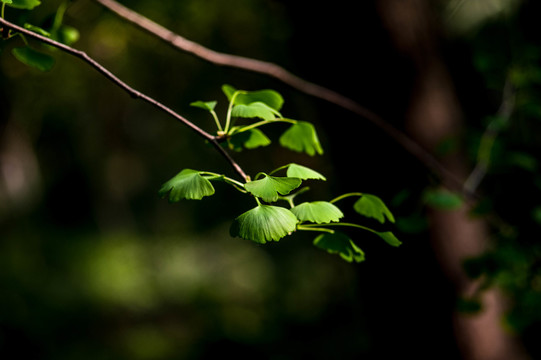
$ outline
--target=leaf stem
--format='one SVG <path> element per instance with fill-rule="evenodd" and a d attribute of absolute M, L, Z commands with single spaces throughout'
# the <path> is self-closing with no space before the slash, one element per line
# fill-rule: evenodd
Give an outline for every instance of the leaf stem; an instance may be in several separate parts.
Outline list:
<path fill-rule="evenodd" d="M 244 92 L 240 90 L 236 90 L 238 91 L 235 91 L 231 98 L 228 108 L 226 119 L 226 122 L 224 132 L 227 133 L 229 132 L 230 122 L 231 124 L 232 111 L 236 97 L 242 93 Z"/>
<path fill-rule="evenodd" d="M 297 225 L 297 230 L 312 231 L 316 231 L 330 233 L 332 234 L 336 232 L 335 231 L 331 229 L 319 227 L 312 226 L 309 224 L 305 224 L 303 225 Z"/>
<path fill-rule="evenodd" d="M 278 119 L 270 120 L 264 120 L 248 125 L 237 130 L 236 133 L 239 133 L 253 129 L 258 127 L 264 125 L 277 122 L 283 122 L 295 124 L 298 121 L 289 119 L 281 118 L 276 118 Z"/>

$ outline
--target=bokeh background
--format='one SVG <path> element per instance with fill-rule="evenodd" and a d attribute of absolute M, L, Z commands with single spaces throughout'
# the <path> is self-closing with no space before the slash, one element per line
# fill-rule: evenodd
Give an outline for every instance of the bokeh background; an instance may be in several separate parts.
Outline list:
<path fill-rule="evenodd" d="M 460 299 L 434 248 L 423 191 L 438 180 L 428 168 L 372 123 L 332 104 L 308 96 L 273 79 L 238 69 L 222 68 L 176 50 L 128 24 L 90 0 L 72 1 L 64 21 L 81 32 L 75 47 L 85 51 L 133 87 L 161 101 L 206 130 L 213 131 L 212 118 L 188 104 L 197 100 L 218 100 L 217 113 L 224 115 L 227 101 L 220 88 L 225 83 L 246 90 L 273 88 L 285 97 L 283 115 L 316 124 L 325 153 L 316 157 L 293 153 L 278 146 L 233 155 L 251 175 L 295 161 L 322 172 L 329 181 L 311 184 L 313 196 L 329 199 L 352 190 L 376 194 L 387 202 L 399 221 L 393 229 L 404 244 L 395 249 L 364 232 L 351 234 L 367 255 L 364 264 L 349 264 L 312 246 L 312 236 L 300 234 L 264 246 L 228 236 L 231 220 L 254 205 L 229 187 L 217 185 L 214 197 L 171 204 L 157 196 L 159 186 L 185 167 L 235 175 L 219 155 L 185 127 L 146 104 L 133 99 L 80 60 L 48 48 L 57 61 L 52 71 L 43 73 L 20 64 L 9 52 L 19 39 L 4 44 L 0 62 L 0 357 L 28 359 L 207 359 L 226 356 L 269 359 L 382 359 L 410 356 L 443 359 L 465 359 L 452 323 Z M 390 0 L 316 2 L 269 0 L 172 0 L 150 1 L 128 0 L 121 2 L 173 31 L 213 49 L 277 63 L 302 77 L 350 97 L 404 131 L 416 134 L 409 117 L 429 51 L 414 50 L 396 34 L 408 35 L 420 26 L 414 12 L 430 10 L 425 35 L 447 71 L 464 125 L 458 133 L 465 150 L 468 170 L 475 161 L 475 144 L 501 103 L 501 91 L 511 64 L 517 64 L 514 82 L 526 89 L 519 109 L 523 114 L 496 149 L 503 163 L 486 178 L 484 193 L 494 208 L 520 232 L 512 241 L 490 246 L 512 256 L 489 261 L 517 308 L 512 322 L 501 320 L 507 330 L 513 330 L 531 357 L 541 354 L 537 339 L 541 283 L 537 274 L 541 183 L 537 168 L 540 123 L 538 1 L 412 1 L 413 16 Z M 31 12 L 6 9 L 6 19 L 44 25 L 62 2 L 49 0 Z M 505 161 L 509 149 L 520 155 Z M 436 149 L 450 151 L 448 141 Z"/>

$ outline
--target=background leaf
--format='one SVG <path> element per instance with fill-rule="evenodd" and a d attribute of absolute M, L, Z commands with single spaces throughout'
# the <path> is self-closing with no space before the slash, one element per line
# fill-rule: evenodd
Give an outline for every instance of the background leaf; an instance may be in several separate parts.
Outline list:
<path fill-rule="evenodd" d="M 430 189 L 424 192 L 423 198 L 424 202 L 428 205 L 434 207 L 438 209 L 448 210 L 452 210 L 460 208 L 464 202 L 460 196 L 445 189 Z"/>
<path fill-rule="evenodd" d="M 318 247 L 332 254 L 338 254 L 345 260 L 349 262 L 355 261 L 355 262 L 359 263 L 365 260 L 365 256 L 363 251 L 348 237 L 341 232 L 331 233 L 327 233 L 320 235 L 314 240 L 313 244 Z"/>
<path fill-rule="evenodd" d="M 269 241 L 278 241 L 295 230 L 298 221 L 295 215 L 287 209 L 281 207 L 266 205 L 260 205 L 248 211 L 239 216 L 233 223 L 230 230 L 231 236 L 236 236 L 259 243 L 263 244 Z"/>
<path fill-rule="evenodd" d="M 54 58 L 47 54 L 40 52 L 29 47 L 18 47 L 12 49 L 12 53 L 16 59 L 28 66 L 35 68 L 41 71 L 47 71 L 51 70 L 55 63 Z"/>
<path fill-rule="evenodd" d="M 42 3 L 38 0 L 15 0 L 7 1 L 1 0 L 9 6 L 14 8 L 31 10 Z"/>

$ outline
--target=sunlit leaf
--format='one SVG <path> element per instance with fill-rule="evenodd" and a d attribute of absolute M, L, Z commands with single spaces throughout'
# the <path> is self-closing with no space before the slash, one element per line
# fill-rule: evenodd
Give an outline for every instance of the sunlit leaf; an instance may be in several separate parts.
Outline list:
<path fill-rule="evenodd" d="M 165 197 L 169 192 L 169 202 L 177 202 L 183 199 L 190 199 L 199 200 L 206 196 L 210 196 L 214 194 L 215 190 L 210 181 L 202 176 L 199 171 L 188 169 L 184 169 L 178 174 L 163 185 L 159 192 L 160 197 Z"/>
<path fill-rule="evenodd" d="M 384 223 L 386 219 L 393 223 L 395 222 L 394 216 L 380 198 L 376 196 L 368 194 L 363 194 L 354 204 L 354 210 L 358 213 L 364 216 L 375 219 L 381 223 Z"/>
<path fill-rule="evenodd" d="M 21 9 L 25 9 L 29 10 L 41 4 L 41 1 L 37 0 L 1 0 L 2 2 L 11 7 Z"/>
<path fill-rule="evenodd" d="M 267 146 L 267 145 L 271 144 L 271 140 L 261 131 L 258 129 L 250 129 L 250 130 L 239 132 L 232 135 L 229 141 L 234 150 L 242 150 L 243 148 L 250 149 Z"/>
<path fill-rule="evenodd" d="M 332 254 L 338 254 L 345 260 L 349 262 L 355 262 L 359 263 L 365 260 L 365 256 L 363 251 L 348 237 L 344 234 L 339 232 L 327 233 L 320 235 L 314 240 L 313 244 L 318 247 Z"/>
<path fill-rule="evenodd" d="M 12 53 L 15 57 L 18 60 L 24 64 L 42 71 L 47 71 L 51 70 L 55 62 L 54 58 L 47 54 L 40 52 L 29 47 L 18 47 L 12 49 Z"/>
<path fill-rule="evenodd" d="M 236 218 L 231 227 L 230 232 L 232 236 L 236 236 L 259 243 L 265 244 L 268 241 L 278 241 L 295 230 L 298 221 L 295 215 L 287 209 L 281 207 L 266 205 L 259 205 Z"/>
<path fill-rule="evenodd" d="M 270 121 L 274 120 L 278 117 L 281 117 L 278 112 L 262 102 L 254 102 L 249 104 L 245 104 L 235 105 L 232 110 L 232 116 L 236 117 L 249 118 L 259 118 Z"/>
<path fill-rule="evenodd" d="M 317 201 L 313 202 L 308 202 L 302 203 L 292 208 L 291 210 L 297 217 L 301 221 L 307 221 L 316 223 L 320 224 L 323 223 L 338 222 L 344 215 L 340 209 L 332 203 L 323 201 Z"/>
<path fill-rule="evenodd" d="M 247 105 L 256 102 L 261 102 L 265 104 L 278 112 L 280 110 L 284 102 L 283 98 L 278 92 L 268 89 L 264 90 L 250 91 L 244 91 L 236 96 L 234 103 L 236 105 Z M 233 87 L 229 85 L 223 85 L 222 89 L 224 93 L 230 101 L 237 90 Z"/>
<path fill-rule="evenodd" d="M 213 111 L 218 102 L 214 101 L 210 101 L 206 102 L 202 101 L 195 101 L 190 104 L 191 106 L 203 109 L 203 110 L 212 111 Z"/>
<path fill-rule="evenodd" d="M 287 177 L 292 177 L 299 178 L 304 180 L 311 179 L 321 180 L 325 181 L 327 179 L 323 175 L 307 167 L 293 163 L 288 165 L 287 172 Z"/>
<path fill-rule="evenodd" d="M 445 210 L 452 210 L 457 209 L 461 207 L 463 203 L 463 199 L 457 194 L 449 191 L 445 189 L 428 189 L 424 194 L 423 199 L 426 204 L 435 208 Z"/>
<path fill-rule="evenodd" d="M 300 152 L 304 152 L 311 156 L 315 155 L 316 153 L 320 155 L 324 153 L 320 143 L 314 126 L 310 123 L 302 121 L 298 121 L 282 134 L 279 140 L 281 145 L 294 151 Z"/>
<path fill-rule="evenodd" d="M 297 188 L 302 184 L 302 180 L 297 178 L 281 177 L 276 177 L 263 174 L 263 178 L 245 183 L 245 189 L 252 194 L 262 199 L 267 202 L 273 202 L 278 200 L 279 195 L 285 195 Z"/>

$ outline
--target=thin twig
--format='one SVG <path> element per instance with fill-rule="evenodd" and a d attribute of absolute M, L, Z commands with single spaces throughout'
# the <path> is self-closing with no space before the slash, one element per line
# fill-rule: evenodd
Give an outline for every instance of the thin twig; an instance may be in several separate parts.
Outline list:
<path fill-rule="evenodd" d="M 464 190 L 471 193 L 474 193 L 486 175 L 489 167 L 492 148 L 495 140 L 502 128 L 502 126 L 509 122 L 515 107 L 515 90 L 510 81 L 506 81 L 504 86 L 501 104 L 496 116 L 488 125 L 482 136 L 479 151 L 478 160 L 476 165 L 464 184 Z"/>
<path fill-rule="evenodd" d="M 327 101 L 352 112 L 368 120 L 378 127 L 431 170 L 440 176 L 446 185 L 469 197 L 473 194 L 466 193 L 462 185 L 463 181 L 457 177 L 443 165 L 431 154 L 411 138 L 390 124 L 378 115 L 362 106 L 353 100 L 329 89 L 305 80 L 293 74 L 281 67 L 272 63 L 244 57 L 217 52 L 185 38 L 160 25 L 140 14 L 124 6 L 113 0 L 94 0 L 121 18 L 142 29 L 177 49 L 186 52 L 213 64 L 241 69 L 266 75 L 274 78 L 304 93 Z"/>
<path fill-rule="evenodd" d="M 227 152 L 223 148 L 216 137 L 208 133 L 165 105 L 149 96 L 136 90 L 120 79 L 106 68 L 87 54 L 87 53 L 31 31 L 12 23 L 0 17 L 0 24 L 4 25 L 4 30 L 11 29 L 24 35 L 59 49 L 66 53 L 81 59 L 87 63 L 108 79 L 126 92 L 134 99 L 140 99 L 152 105 L 188 127 L 204 139 L 210 142 L 216 149 L 230 164 L 239 175 L 246 181 L 248 177 L 242 169 Z"/>

